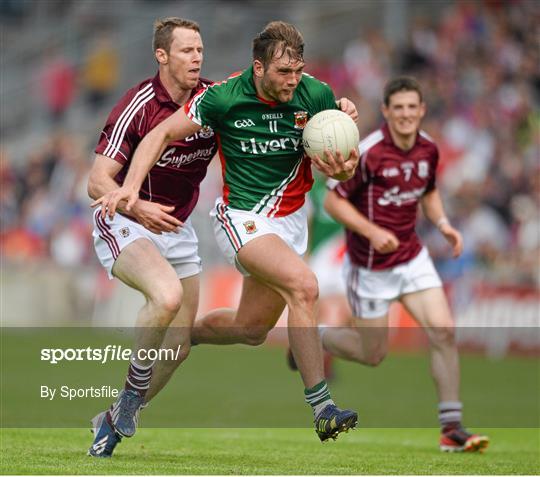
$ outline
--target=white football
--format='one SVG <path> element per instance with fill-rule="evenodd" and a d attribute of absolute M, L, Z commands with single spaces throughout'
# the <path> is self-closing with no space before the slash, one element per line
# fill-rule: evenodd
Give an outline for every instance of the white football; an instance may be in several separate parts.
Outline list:
<path fill-rule="evenodd" d="M 317 154 L 323 160 L 325 160 L 324 149 L 334 154 L 339 149 L 346 161 L 349 157 L 350 151 L 357 148 L 359 143 L 359 132 L 355 123 L 351 117 L 345 113 L 339 110 L 323 110 L 312 117 L 307 123 L 303 131 L 303 135 L 302 140 L 305 151 L 310 158 Z"/>

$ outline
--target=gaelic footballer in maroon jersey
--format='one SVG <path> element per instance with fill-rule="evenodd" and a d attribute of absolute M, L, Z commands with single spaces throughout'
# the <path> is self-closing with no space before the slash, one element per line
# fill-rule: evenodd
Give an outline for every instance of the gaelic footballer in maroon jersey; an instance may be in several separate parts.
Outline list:
<path fill-rule="evenodd" d="M 136 432 L 139 412 L 166 384 L 178 365 L 187 358 L 190 351 L 192 326 L 198 307 L 199 283 L 201 260 L 198 254 L 198 239 L 189 217 L 198 199 L 200 186 L 216 148 L 213 131 L 208 129 L 199 131 L 184 140 L 167 143 L 158 161 L 148 173 L 131 209 L 121 204 L 117 216 L 107 216 L 98 208 L 94 213 L 94 244 L 97 256 L 111 279 L 115 277 L 144 296 L 145 304 L 133 320 L 136 328 L 133 351 L 123 389 L 111 407 L 93 418 L 94 441 L 87 453 L 95 457 L 111 457 L 115 448 L 123 437 L 132 437 Z M 155 21 L 153 47 L 159 74 L 128 91 L 113 109 L 101 134 L 88 183 L 88 193 L 94 200 L 116 189 L 125 183 L 135 150 L 152 129 L 179 110 L 199 90 L 210 83 L 200 78 L 203 56 L 203 45 L 198 24 L 189 20 L 173 17 Z M 162 348 L 179 350 L 174 361 L 150 360 L 148 351 Z"/>
<path fill-rule="evenodd" d="M 342 197 L 349 200 L 357 209 L 371 221 L 393 232 L 399 240 L 399 247 L 391 254 L 385 254 L 375 251 L 367 238 L 347 229 L 347 248 L 351 261 L 359 266 L 377 270 L 389 268 L 407 262 L 417 256 L 422 247 L 415 230 L 418 205 L 421 197 L 435 188 L 435 178 L 438 161 L 438 151 L 436 146 L 426 133 L 421 132 L 417 135 L 413 148 L 408 151 L 401 150 L 393 142 L 386 124 L 381 129 L 377 130 L 360 143 L 361 160 L 354 177 L 346 182 L 337 183 L 334 190 Z"/>
<path fill-rule="evenodd" d="M 439 446 L 442 451 L 483 451 L 490 441 L 486 436 L 468 433 L 462 426 L 462 405 L 459 395 L 459 360 L 454 334 L 454 322 L 439 277 L 426 248 L 422 246 L 415 230 L 418 205 L 422 207 L 425 216 L 436 226 L 452 248 L 453 257 L 459 256 L 463 249 L 461 234 L 450 223 L 446 216 L 441 198 L 435 184 L 438 151 L 432 140 L 419 129 L 426 110 L 419 84 L 413 78 L 399 77 L 388 82 L 385 88 L 382 112 L 386 120 L 386 126 L 370 135 L 360 143 L 360 164 L 354 176 L 347 182 L 337 185 L 326 195 L 325 208 L 332 217 L 347 227 L 347 253 L 344 263 L 344 270 L 347 286 L 347 298 L 356 322 L 346 329 L 336 330 L 327 327 L 322 336 L 323 347 L 331 353 L 362 364 L 377 366 L 385 358 L 388 348 L 388 315 L 390 303 L 396 299 L 402 303 L 422 329 L 426 330 L 430 342 L 431 366 L 439 400 L 438 415 L 441 428 Z"/>
<path fill-rule="evenodd" d="M 146 200 L 176 207 L 171 215 L 182 221 L 187 219 L 195 206 L 199 196 L 199 187 L 206 174 L 208 166 L 217 149 L 214 133 L 211 129 L 204 129 L 181 141 L 176 141 L 169 144 L 158 161 L 149 173 L 140 190 L 140 198 Z M 174 102 L 156 75 L 128 91 L 113 109 L 100 136 L 95 152 L 114 159 L 124 166 L 116 176 L 115 180 L 120 186 L 125 179 L 133 153 L 144 136 L 158 124 L 181 107 Z M 208 80 L 201 78 L 197 86 L 191 93 L 191 97 L 199 90 L 212 83 Z"/>

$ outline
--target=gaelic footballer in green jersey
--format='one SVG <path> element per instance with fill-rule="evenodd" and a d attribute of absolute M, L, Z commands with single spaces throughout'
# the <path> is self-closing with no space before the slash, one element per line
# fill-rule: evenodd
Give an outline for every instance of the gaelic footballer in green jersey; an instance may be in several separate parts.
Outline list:
<path fill-rule="evenodd" d="M 223 197 L 224 203 L 234 209 L 247 210 L 271 217 L 290 215 L 304 204 L 306 194 L 312 187 L 311 160 L 305 156 L 301 141 L 303 128 L 310 117 L 322 110 L 336 108 L 335 96 L 328 85 L 305 73 L 289 102 L 283 103 L 263 101 L 258 95 L 253 79 L 253 66 L 241 73 L 200 92 L 184 107 L 188 118 L 201 126 L 210 127 L 216 131 L 224 181 Z"/>
<path fill-rule="evenodd" d="M 323 110 L 336 108 L 334 95 L 328 86 L 303 72 L 303 43 L 292 46 L 296 38 L 302 39 L 293 26 L 273 21 L 254 41 L 254 61 L 251 67 L 198 95 L 184 107 L 187 118 L 200 126 L 212 128 L 215 132 L 222 165 L 224 184 L 223 198 L 218 200 L 212 214 L 217 242 L 223 253 L 245 276 L 238 310 L 230 318 L 218 310 L 196 320 L 194 339 L 200 342 L 224 344 L 235 342 L 257 345 L 263 342 L 269 330 L 273 328 L 284 307 L 288 306 L 288 324 L 291 349 L 305 385 L 305 400 L 313 409 L 316 431 L 322 441 L 337 437 L 338 433 L 356 427 L 357 412 L 338 409 L 331 397 L 324 375 L 314 312 L 318 293 L 317 279 L 299 256 L 305 253 L 307 245 L 307 226 L 305 196 L 312 186 L 311 161 L 304 153 L 301 143 L 302 130 L 310 117 Z M 267 48 L 266 55 L 257 51 L 260 45 L 275 40 L 274 49 Z M 326 171 L 327 175 L 339 174 L 335 167 Z M 344 161 L 341 156 L 341 172 L 352 173 L 343 169 Z"/>

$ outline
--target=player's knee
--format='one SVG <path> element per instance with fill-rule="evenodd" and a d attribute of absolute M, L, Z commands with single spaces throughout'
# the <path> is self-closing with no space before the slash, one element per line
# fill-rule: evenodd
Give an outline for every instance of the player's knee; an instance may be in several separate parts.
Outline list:
<path fill-rule="evenodd" d="M 178 312 L 180 308 L 181 304 L 181 299 L 182 297 L 180 293 L 176 294 L 171 293 L 164 295 L 160 302 L 159 306 L 161 313 L 166 323 L 162 323 L 168 325 L 174 318 Z"/>
<path fill-rule="evenodd" d="M 367 357 L 366 361 L 365 362 L 368 366 L 375 367 L 379 366 L 383 361 L 385 359 L 386 355 L 385 353 L 382 353 L 378 354 L 373 354 Z"/>
<path fill-rule="evenodd" d="M 261 345 L 265 342 L 269 330 L 265 327 L 246 327 L 244 330 L 244 340 L 245 344 L 252 346 L 257 346 Z"/>
<path fill-rule="evenodd" d="M 162 326 L 168 326 L 180 309 L 182 300 L 182 290 L 179 284 L 177 286 L 173 286 L 169 288 L 160 290 L 160 291 L 152 296 L 151 300 L 155 308 L 157 325 Z"/>
<path fill-rule="evenodd" d="M 455 329 L 453 325 L 447 326 L 440 326 L 430 329 L 431 333 L 430 333 L 432 345 L 437 347 L 444 346 L 453 346 L 455 343 Z"/>
<path fill-rule="evenodd" d="M 367 365 L 372 367 L 376 367 L 382 363 L 385 358 L 387 354 L 387 348 L 382 346 L 375 349 L 366 356 L 363 361 Z"/>
<path fill-rule="evenodd" d="M 301 273 L 296 277 L 292 281 L 291 291 L 292 299 L 296 302 L 308 305 L 314 305 L 318 298 L 319 292 L 318 283 L 316 277 L 312 272 L 308 270 Z"/>

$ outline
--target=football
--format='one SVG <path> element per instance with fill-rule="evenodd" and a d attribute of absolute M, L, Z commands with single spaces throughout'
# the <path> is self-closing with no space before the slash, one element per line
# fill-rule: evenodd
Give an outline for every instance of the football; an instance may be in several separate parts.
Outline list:
<path fill-rule="evenodd" d="M 326 159 L 324 152 L 325 149 L 334 154 L 338 149 L 347 161 L 351 150 L 357 148 L 359 143 L 359 132 L 355 123 L 351 117 L 342 111 L 336 110 L 324 110 L 314 115 L 307 123 L 304 129 L 302 141 L 305 151 L 310 158 L 317 154 L 322 160 Z"/>

